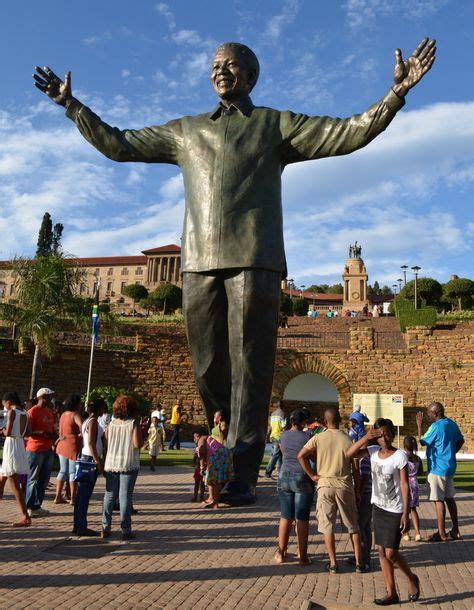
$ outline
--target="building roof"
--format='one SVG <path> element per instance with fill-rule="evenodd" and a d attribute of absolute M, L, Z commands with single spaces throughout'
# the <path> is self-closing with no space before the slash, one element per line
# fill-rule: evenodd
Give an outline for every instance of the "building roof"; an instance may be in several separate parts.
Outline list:
<path fill-rule="evenodd" d="M 112 256 L 108 257 L 96 257 L 74 258 L 70 260 L 80 266 L 103 266 L 126 265 L 138 265 L 142 264 L 145 265 L 147 261 L 146 256 Z"/>
<path fill-rule="evenodd" d="M 155 254 L 176 253 L 180 253 L 181 251 L 181 247 L 175 244 L 170 244 L 163 246 L 150 249 L 148 249 L 141 252 L 146 255 Z"/>
<path fill-rule="evenodd" d="M 325 293 L 317 293 L 310 291 L 305 291 L 303 292 L 299 290 L 291 289 L 291 296 L 298 297 L 302 296 L 305 299 L 309 301 L 326 301 L 339 303 L 343 301 L 343 294 Z M 290 295 L 290 289 L 284 289 L 283 292 L 288 295 Z"/>

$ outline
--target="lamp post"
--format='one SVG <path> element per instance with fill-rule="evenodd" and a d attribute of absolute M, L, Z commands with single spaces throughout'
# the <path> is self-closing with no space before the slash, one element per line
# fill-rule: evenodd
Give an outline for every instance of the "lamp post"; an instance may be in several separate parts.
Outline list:
<path fill-rule="evenodd" d="M 397 294 L 397 284 L 393 284 L 392 287 L 394 296 L 395 295 Z"/>
<path fill-rule="evenodd" d="M 401 285 L 403 280 L 400 278 L 397 279 L 398 285 L 398 291 L 400 294 L 401 289 Z"/>
<path fill-rule="evenodd" d="M 301 285 L 300 296 L 302 298 L 304 298 L 304 290 L 306 286 L 305 285 Z"/>
<path fill-rule="evenodd" d="M 290 300 L 292 297 L 292 289 L 293 281 L 295 281 L 291 278 L 287 280 L 289 281 L 288 282 L 290 294 Z"/>
<path fill-rule="evenodd" d="M 406 286 L 406 277 L 408 266 L 406 265 L 402 265 L 401 268 L 403 272 L 404 280 L 404 286 Z"/>
<path fill-rule="evenodd" d="M 421 267 L 417 266 L 416 266 L 411 267 L 411 268 L 414 274 L 414 299 L 415 309 L 417 309 L 417 287 L 418 273 L 421 269 Z"/>

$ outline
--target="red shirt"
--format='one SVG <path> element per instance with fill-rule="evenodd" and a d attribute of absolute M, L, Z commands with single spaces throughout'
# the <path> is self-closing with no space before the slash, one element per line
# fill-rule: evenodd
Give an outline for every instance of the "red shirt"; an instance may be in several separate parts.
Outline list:
<path fill-rule="evenodd" d="M 33 432 L 26 442 L 26 451 L 37 452 L 46 451 L 52 448 L 52 435 L 54 430 L 55 418 L 53 411 L 49 408 L 36 405 L 29 410 L 27 414 L 31 430 Z M 34 434 L 35 430 L 43 432 L 47 434 Z"/>

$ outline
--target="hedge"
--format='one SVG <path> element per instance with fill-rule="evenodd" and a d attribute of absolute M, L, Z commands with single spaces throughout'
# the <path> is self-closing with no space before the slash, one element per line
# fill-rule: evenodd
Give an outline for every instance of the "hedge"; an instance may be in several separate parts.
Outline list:
<path fill-rule="evenodd" d="M 395 313 L 400 325 L 400 330 L 404 333 L 407 327 L 420 326 L 425 326 L 429 328 L 434 328 L 437 320 L 437 311 L 435 307 L 427 306 L 417 309 L 415 309 L 413 300 L 404 299 L 395 299 Z"/>

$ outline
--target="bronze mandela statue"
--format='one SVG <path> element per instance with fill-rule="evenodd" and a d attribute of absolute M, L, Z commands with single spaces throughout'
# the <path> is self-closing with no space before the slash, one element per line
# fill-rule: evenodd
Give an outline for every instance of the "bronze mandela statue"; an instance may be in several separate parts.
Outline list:
<path fill-rule="evenodd" d="M 108 125 L 72 95 L 70 71 L 62 82 L 49 67 L 36 68 L 35 85 L 55 102 L 66 108 L 66 114 L 89 142 L 110 159 L 123 162 L 169 163 L 178 165 L 183 173 L 186 197 L 182 250 L 183 295 L 186 326 L 197 386 L 210 421 L 215 410 L 222 410 L 229 422 L 228 446 L 233 449 L 236 480 L 227 488 L 227 500 L 234 504 L 252 503 L 264 449 L 275 359 L 281 277 L 286 274 L 281 207 L 281 173 L 288 164 L 352 152 L 366 145 L 386 128 L 404 103 L 405 95 L 431 67 L 435 58 L 435 41 L 424 39 L 406 62 L 397 48 L 393 85 L 382 99 L 361 114 L 345 119 L 313 116 L 255 106 L 249 96 L 258 79 L 259 63 L 254 53 L 243 44 L 225 43 L 218 48 L 212 63 L 210 79 L 220 102 L 212 111 L 196 116 L 186 116 L 163 125 L 134 130 L 121 130 Z"/>

